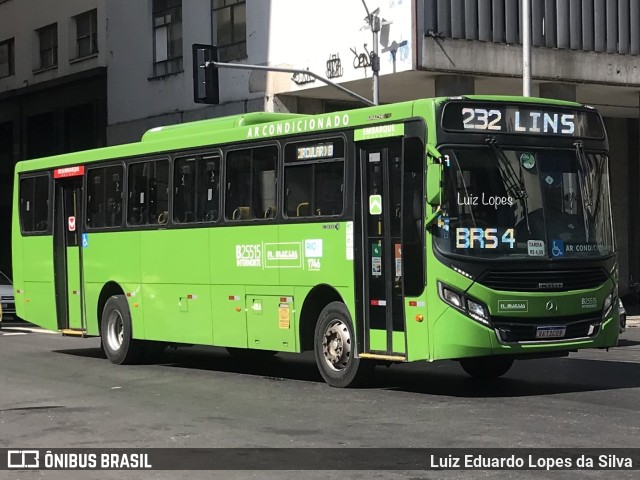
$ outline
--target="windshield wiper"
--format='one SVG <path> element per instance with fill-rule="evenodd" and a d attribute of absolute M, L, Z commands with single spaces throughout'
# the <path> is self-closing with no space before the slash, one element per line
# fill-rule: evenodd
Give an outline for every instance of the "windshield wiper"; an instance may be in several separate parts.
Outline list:
<path fill-rule="evenodd" d="M 528 194 L 525 187 L 522 172 L 522 165 L 520 162 L 519 175 L 517 175 L 506 155 L 498 143 L 496 137 L 488 137 L 486 142 L 493 150 L 498 160 L 498 166 L 508 194 L 512 194 L 515 198 L 519 200 L 523 209 L 523 216 L 526 222 L 528 233 L 531 235 L 528 213 L 528 204 L 527 202 Z"/>
<path fill-rule="evenodd" d="M 593 198 L 592 189 L 589 180 L 589 174 L 590 168 L 584 151 L 583 142 L 578 140 L 574 144 L 576 156 L 578 163 L 578 168 L 577 168 L 580 186 L 583 202 L 583 216 L 585 231 L 585 238 L 588 243 L 590 239 L 589 230 L 590 220 L 590 216 L 594 216 L 594 212 L 589 211 L 593 206 Z"/>

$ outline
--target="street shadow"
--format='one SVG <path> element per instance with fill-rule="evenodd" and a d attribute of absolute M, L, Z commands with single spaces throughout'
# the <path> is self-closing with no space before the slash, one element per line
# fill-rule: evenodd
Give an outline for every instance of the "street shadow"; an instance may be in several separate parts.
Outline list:
<path fill-rule="evenodd" d="M 558 359 L 516 361 L 513 368 L 503 377 L 490 380 L 482 380 L 474 379 L 466 375 L 459 366 L 454 365 L 417 375 L 409 369 L 393 372 L 393 368 L 381 375 L 376 375 L 379 388 L 432 395 L 472 398 L 495 397 L 519 397 L 553 395 L 567 393 L 613 390 L 640 387 L 640 363 L 570 358 Z"/>
<path fill-rule="evenodd" d="M 102 359 L 106 358 L 104 354 L 100 348 L 83 348 L 81 349 L 67 349 L 53 350 L 53 353 L 63 354 L 72 356 L 89 358 Z"/>
<path fill-rule="evenodd" d="M 513 367 L 504 377 L 492 380 L 479 380 L 469 377 L 455 361 L 444 361 L 429 364 L 425 362 L 377 367 L 374 376 L 364 389 L 400 391 L 436 396 L 472 398 L 544 396 L 569 393 L 614 390 L 640 387 L 640 363 L 577 358 L 516 361 Z M 170 350 L 155 362 L 146 364 L 152 367 L 220 372 L 256 376 L 272 381 L 298 381 L 319 383 L 323 382 L 315 364 L 312 352 L 297 354 L 281 354 L 256 360 L 240 359 L 229 355 L 225 349 L 214 347 L 195 347 Z M 55 353 L 90 358 L 103 358 L 100 348 L 76 349 L 56 350 Z M 630 346 L 640 342 L 629 341 Z"/>
<path fill-rule="evenodd" d="M 633 346 L 640 345 L 640 341 L 631 340 L 622 338 L 619 338 L 618 343 L 618 347 L 629 346 Z"/>

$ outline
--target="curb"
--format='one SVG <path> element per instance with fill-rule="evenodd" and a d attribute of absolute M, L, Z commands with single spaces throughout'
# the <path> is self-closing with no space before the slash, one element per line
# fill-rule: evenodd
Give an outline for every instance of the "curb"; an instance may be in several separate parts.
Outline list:
<path fill-rule="evenodd" d="M 632 317 L 627 317 L 626 324 L 626 328 L 631 328 L 640 327 L 640 316 L 630 316 Z"/>

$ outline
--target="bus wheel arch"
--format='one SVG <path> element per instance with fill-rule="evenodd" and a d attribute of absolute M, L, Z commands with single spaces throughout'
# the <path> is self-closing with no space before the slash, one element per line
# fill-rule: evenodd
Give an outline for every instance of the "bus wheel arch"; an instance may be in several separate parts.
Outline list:
<path fill-rule="evenodd" d="M 333 302 L 344 302 L 339 293 L 333 288 L 325 284 L 321 284 L 314 287 L 307 295 L 304 301 L 301 309 L 299 330 L 300 352 L 309 351 L 314 349 L 314 338 L 316 326 L 321 313 L 326 306 Z"/>
<path fill-rule="evenodd" d="M 98 303 L 99 312 L 98 316 L 102 350 L 111 363 L 118 364 L 127 364 L 136 363 L 145 355 L 145 342 L 133 339 L 132 319 L 127 299 L 119 285 L 114 282 L 109 282 L 103 289 L 100 295 Z"/>
<path fill-rule="evenodd" d="M 325 382 L 332 386 L 340 388 L 358 386 L 366 384 L 373 373 L 375 365 L 372 361 L 360 358 L 357 355 L 355 331 L 352 318 L 345 304 L 341 301 L 334 301 L 325 306 L 319 316 L 314 335 L 314 353 L 317 367 Z"/>
<path fill-rule="evenodd" d="M 97 306 L 97 321 L 98 333 L 100 334 L 101 330 L 102 318 L 105 306 L 110 297 L 118 295 L 124 295 L 124 291 L 119 284 L 113 281 L 110 281 L 104 285 L 100 293 Z"/>

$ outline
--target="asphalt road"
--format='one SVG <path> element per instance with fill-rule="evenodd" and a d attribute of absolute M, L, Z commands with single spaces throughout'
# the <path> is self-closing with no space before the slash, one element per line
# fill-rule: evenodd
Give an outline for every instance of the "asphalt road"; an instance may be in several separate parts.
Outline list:
<path fill-rule="evenodd" d="M 101 358 L 97 339 L 77 339 L 17 328 L 4 328 L 0 334 L 0 448 L 101 447 L 565 447 L 639 447 L 640 439 L 640 328 L 628 328 L 617 349 L 578 352 L 566 358 L 517 362 L 505 378 L 486 384 L 469 379 L 456 362 L 378 367 L 374 384 L 364 389 L 334 389 L 323 383 L 310 355 L 283 354 L 260 364 L 243 364 L 228 356 L 223 348 L 183 348 L 169 352 L 160 364 L 118 367 Z M 506 472 L 502 471 L 342 472 L 231 472 L 0 472 L 0 479 L 63 478 L 356 478 L 637 478 L 640 472 Z"/>

